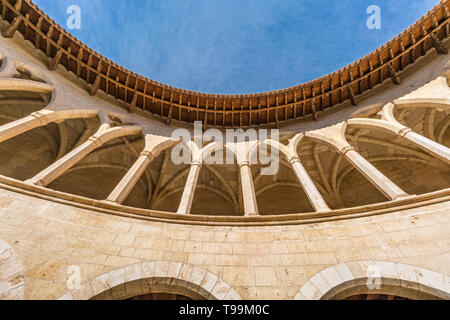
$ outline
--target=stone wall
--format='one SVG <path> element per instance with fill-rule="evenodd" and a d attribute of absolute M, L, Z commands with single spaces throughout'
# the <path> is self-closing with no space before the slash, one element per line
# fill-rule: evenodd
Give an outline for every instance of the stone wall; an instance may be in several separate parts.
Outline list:
<path fill-rule="evenodd" d="M 104 214 L 40 199 L 19 193 L 0 190 L 0 237 L 12 245 L 23 262 L 25 270 L 25 299 L 55 299 L 67 294 L 67 267 L 74 265 L 81 267 L 82 283 L 91 283 L 96 276 L 103 275 L 104 284 L 83 287 L 84 292 L 74 298 L 90 298 L 114 285 L 124 284 L 119 271 L 117 279 L 114 272 L 131 265 L 152 262 L 173 263 L 174 270 L 169 270 L 170 264 L 163 264 L 157 276 L 164 276 L 201 284 L 207 271 L 234 289 L 242 299 L 293 299 L 305 283 L 316 274 L 332 266 L 344 263 L 376 260 L 400 263 L 437 272 L 428 286 L 449 293 L 450 229 L 450 202 L 446 202 L 377 216 L 305 225 L 253 227 L 222 227 L 183 225 L 153 222 Z M 366 273 L 364 269 L 354 267 L 351 271 L 357 277 Z M 420 283 L 420 271 L 412 276 L 413 283 Z M 188 270 L 184 272 L 175 268 L 178 264 L 186 264 Z M 222 299 L 228 293 L 227 289 L 215 294 Z M 193 273 L 189 266 L 198 268 L 206 272 Z"/>
<path fill-rule="evenodd" d="M 93 161 L 86 161 L 71 171 L 65 166 L 53 165 L 75 145 L 88 140 L 95 144 L 99 139 L 89 140 L 103 118 L 91 119 L 99 111 L 112 119 L 138 125 L 143 135 L 150 135 L 158 141 L 170 136 L 174 128 L 193 128 L 173 120 L 169 127 L 163 118 L 138 110 L 131 115 L 125 106 L 100 92 L 94 97 L 88 95 L 90 87 L 60 66 L 52 73 L 47 68 L 48 58 L 17 34 L 11 39 L 0 38 L 0 78 L 2 89 L 1 119 L 3 174 L 0 178 L 0 299 L 54 299 L 125 298 L 151 292 L 163 292 L 212 299 L 327 299 L 366 292 L 365 282 L 378 270 L 381 287 L 373 292 L 398 295 L 413 298 L 450 298 L 450 209 L 448 167 L 450 89 L 448 83 L 449 56 L 432 51 L 401 72 L 402 84 L 396 87 L 390 80 L 358 97 L 357 107 L 344 103 L 322 113 L 317 121 L 307 120 L 283 124 L 281 136 L 293 137 L 312 130 L 298 147 L 298 154 L 289 154 L 288 165 L 280 174 L 292 178 L 289 182 L 297 187 L 284 192 L 287 216 L 272 204 L 281 198 L 270 189 L 271 198 L 266 196 L 263 188 L 255 200 L 238 193 L 252 188 L 241 188 L 238 170 L 221 169 L 231 193 L 236 193 L 232 215 L 214 216 L 210 209 L 221 204 L 208 194 L 199 192 L 193 207 L 204 215 L 177 214 L 148 209 L 148 201 L 137 201 L 150 194 L 145 186 L 129 200 L 136 208 L 120 206 L 123 190 L 110 202 L 103 201 L 108 193 L 93 185 L 98 194 L 83 194 L 86 178 L 104 179 L 110 190 L 115 184 L 107 179 L 119 180 L 128 169 L 132 178 L 141 171 L 130 169 L 138 156 L 144 165 L 149 152 L 141 153 L 145 138 L 126 142 L 127 152 L 93 153 Z M 377 113 L 393 102 L 408 110 L 394 113 L 406 124 L 395 123 L 396 129 L 383 136 L 375 130 Z M 51 163 L 59 174 L 73 174 L 44 189 L 42 181 L 21 182 L 32 176 Z M 312 212 L 309 203 L 300 209 L 294 201 L 307 202 L 289 165 L 293 166 L 308 192 L 317 212 Z M 337 161 L 332 165 L 331 160 L 339 152 L 359 166 L 358 177 Z M 339 135 L 327 134 L 352 117 L 351 132 L 341 132 L 340 141 L 326 143 Z M 248 203 L 265 207 L 260 216 L 237 216 Z M 47 82 L 17 78 L 17 63 L 36 77 Z M 164 156 L 158 155 L 149 166 L 149 175 L 162 170 Z M 121 165 L 124 170 L 114 175 L 100 171 L 93 175 L 93 163 L 104 169 Z M 24 118 L 11 131 L 7 124 L 45 105 L 47 110 Z M 177 209 L 183 188 L 160 208 Z M 351 178 L 342 182 L 344 192 L 340 194 L 337 179 L 338 169 Z M 80 269 L 80 287 L 73 289 L 73 267 Z M 18 161 L 10 160 L 19 147 L 29 148 Z M 58 114 L 51 125 L 37 129 L 36 123 L 44 122 Z M 410 188 L 409 194 L 393 190 L 394 183 Z M 31 147 L 39 148 L 48 158 L 38 159 Z M 24 124 L 34 128 L 23 136 L 19 136 Z M 374 147 L 367 147 L 368 140 L 376 138 L 380 143 Z M 32 98 L 36 100 L 25 109 L 23 102 Z M 7 136 L 14 130 L 17 137 L 10 140 Z M 414 172 L 416 180 L 409 179 L 408 172 Z M 251 168 L 246 168 L 246 178 L 252 175 Z M 409 125 L 413 131 L 405 131 L 402 125 Z M 331 210 L 320 199 L 323 194 Z M 401 142 L 410 133 L 410 142 Z M 430 171 L 424 164 L 438 167 Z M 260 185 L 271 184 L 261 178 Z M 78 174 L 86 168 L 85 178 Z M 389 128 L 396 121 L 386 122 Z M 414 157 L 414 167 L 408 161 Z M 380 190 L 389 196 L 383 198 Z"/>

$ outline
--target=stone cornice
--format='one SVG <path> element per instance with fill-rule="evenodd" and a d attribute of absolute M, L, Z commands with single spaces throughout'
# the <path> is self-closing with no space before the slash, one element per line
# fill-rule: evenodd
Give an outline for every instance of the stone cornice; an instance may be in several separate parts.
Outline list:
<path fill-rule="evenodd" d="M 392 201 L 350 208 L 340 209 L 317 213 L 318 212 L 267 216 L 214 216 L 181 214 L 129 207 L 106 201 L 96 200 L 69 194 L 30 184 L 0 175 L 0 188 L 42 199 L 97 212 L 132 218 L 167 223 L 194 225 L 233 226 L 275 226 L 308 224 L 365 217 L 395 212 L 450 201 L 450 188 L 412 197 L 400 198 Z"/>

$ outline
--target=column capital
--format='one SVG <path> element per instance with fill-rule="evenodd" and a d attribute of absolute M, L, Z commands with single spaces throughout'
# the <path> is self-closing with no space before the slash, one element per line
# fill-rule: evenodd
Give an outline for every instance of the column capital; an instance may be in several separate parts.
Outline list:
<path fill-rule="evenodd" d="M 191 162 L 191 166 L 196 166 L 201 167 L 202 165 L 200 161 L 196 160 Z"/>
<path fill-rule="evenodd" d="M 298 156 L 294 156 L 289 159 L 289 163 L 291 166 L 295 163 L 297 162 L 301 162 L 299 157 Z"/>
<path fill-rule="evenodd" d="M 412 131 L 412 129 L 408 127 L 405 127 L 403 128 L 397 132 L 397 134 L 404 137 L 407 134 Z"/>
<path fill-rule="evenodd" d="M 149 158 L 153 158 L 154 156 L 153 152 L 148 150 L 143 150 L 140 154 L 140 156 L 148 157 Z"/>
<path fill-rule="evenodd" d="M 98 147 L 102 145 L 103 143 L 103 142 L 100 137 L 99 137 L 95 135 L 90 137 L 89 136 L 88 141 L 90 141 L 96 145 Z"/>
<path fill-rule="evenodd" d="M 37 111 L 32 113 L 29 115 L 39 120 L 41 126 L 45 126 L 46 125 L 50 122 L 47 116 L 47 114 L 45 114 L 39 111 Z"/>
<path fill-rule="evenodd" d="M 344 147 L 340 149 L 340 152 L 344 155 L 348 152 L 356 149 L 354 147 L 350 145 L 348 145 L 344 146 Z"/>
<path fill-rule="evenodd" d="M 239 166 L 240 168 L 246 166 L 250 167 L 250 162 L 248 161 L 241 161 L 239 164 Z"/>

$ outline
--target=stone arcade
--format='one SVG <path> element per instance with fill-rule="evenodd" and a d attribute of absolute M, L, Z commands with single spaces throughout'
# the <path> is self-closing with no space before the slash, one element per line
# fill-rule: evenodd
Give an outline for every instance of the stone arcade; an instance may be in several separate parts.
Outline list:
<path fill-rule="evenodd" d="M 0 289 L 0 299 L 430 299 L 449 299 L 450 295 L 450 120 L 449 1 L 443 1 L 399 36 L 351 65 L 314 81 L 283 90 L 251 95 L 209 95 L 170 87 L 135 74 L 101 56 L 64 30 L 29 0 L 0 0 Z M 170 136 L 175 129 L 193 130 L 193 121 L 202 121 L 204 129 L 251 128 L 280 129 L 280 139 L 258 139 L 233 165 L 209 164 L 204 159 L 219 152 L 221 147 L 213 142 L 198 146 L 191 144 L 192 158 L 187 165 L 170 162 L 170 153 L 180 142 Z M 249 160 L 265 144 L 280 151 L 280 167 L 276 175 L 260 175 L 261 164 L 254 164 Z M 370 290 L 366 284 L 373 276 L 369 271 L 375 270 L 381 285 Z M 75 266 L 79 272 L 78 284 L 70 272 Z"/>

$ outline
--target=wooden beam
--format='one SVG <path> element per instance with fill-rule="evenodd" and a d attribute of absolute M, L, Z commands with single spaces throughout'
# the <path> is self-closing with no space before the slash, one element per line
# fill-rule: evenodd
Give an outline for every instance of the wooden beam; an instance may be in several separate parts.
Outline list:
<path fill-rule="evenodd" d="M 113 85 L 114 89 L 114 94 L 113 94 L 116 98 L 120 98 L 119 97 L 120 90 L 119 92 L 120 86 L 118 85 L 119 79 L 119 71 L 118 69 L 115 77 L 116 78 L 112 78 L 114 79 Z"/>
<path fill-rule="evenodd" d="M 242 110 L 243 100 L 241 99 L 239 100 L 240 110 L 241 112 L 239 114 L 239 119 L 240 127 L 242 127 L 243 123 L 243 114 Z"/>
<path fill-rule="evenodd" d="M 250 98 L 249 103 L 249 126 L 253 125 L 252 124 L 252 98 Z"/>
<path fill-rule="evenodd" d="M 311 109 L 312 115 L 314 120 L 317 121 L 318 119 L 318 115 L 316 111 L 315 101 L 314 97 L 311 101 Z"/>
<path fill-rule="evenodd" d="M 302 106 L 302 116 L 303 118 L 306 114 L 306 101 L 305 103 L 306 98 L 306 94 L 303 86 L 302 89 L 302 101 L 303 99 Z"/>
<path fill-rule="evenodd" d="M 19 27 L 21 22 L 23 21 L 23 16 L 21 15 L 15 18 L 12 23 L 3 30 L 2 35 L 5 38 L 12 38 Z"/>
<path fill-rule="evenodd" d="M 129 85 L 130 75 L 131 74 L 127 73 L 125 83 L 124 90 L 125 88 L 124 97 L 124 101 L 126 102 L 128 101 L 127 97 L 128 99 L 128 93 Z"/>
<path fill-rule="evenodd" d="M 422 41 L 421 44 L 421 54 L 423 57 L 426 53 L 425 41 Z M 423 24 L 421 25 L 422 37 L 425 38 L 428 34 L 427 29 L 426 31 L 424 24 L 423 26 Z"/>
<path fill-rule="evenodd" d="M 83 53 L 83 47 L 80 47 L 77 55 L 77 59 L 78 61 L 82 61 Z M 80 77 L 81 71 L 81 64 L 79 63 L 77 63 L 77 67 L 76 72 L 77 77 Z"/>
<path fill-rule="evenodd" d="M 161 101 L 160 108 L 160 113 L 162 117 L 163 115 L 164 99 L 165 97 L 164 98 L 165 92 L 165 88 L 162 89 Z"/>
<path fill-rule="evenodd" d="M 182 108 L 179 107 L 178 110 L 178 120 L 181 121 L 182 112 Z M 179 105 L 182 105 L 183 103 L 183 96 L 180 92 L 179 99 Z"/>
<path fill-rule="evenodd" d="M 234 127 L 234 112 L 232 112 L 231 115 L 231 127 Z M 235 101 L 233 98 L 232 103 L 232 111 L 236 110 L 235 109 Z"/>
<path fill-rule="evenodd" d="M 191 105 L 191 96 L 188 96 L 188 107 L 187 116 L 187 120 L 185 121 L 189 122 L 189 118 L 191 111 L 190 107 Z"/>
<path fill-rule="evenodd" d="M 129 107 L 129 108 L 128 112 L 130 113 L 134 113 L 137 103 L 137 100 L 138 96 L 137 92 L 135 92 L 133 98 L 133 99 Z"/>
<path fill-rule="evenodd" d="M 224 98 L 223 103 L 223 110 L 224 112 L 222 114 L 222 126 L 225 127 L 226 121 L 226 101 Z"/>
<path fill-rule="evenodd" d="M 393 60 L 394 58 L 394 56 L 392 48 L 389 44 L 388 46 L 388 49 L 390 60 Z"/>
<path fill-rule="evenodd" d="M 196 107 L 196 121 L 199 121 L 199 110 L 200 102 L 200 98 L 201 97 L 197 96 Z"/>
<path fill-rule="evenodd" d="M 384 62 L 381 54 L 378 48 L 376 51 L 378 57 L 379 63 L 380 66 L 383 66 Z M 382 83 L 383 83 L 384 79 L 383 74 L 383 67 L 381 67 L 379 70 L 379 82 Z"/>
<path fill-rule="evenodd" d="M 400 64 L 400 70 L 403 70 L 405 65 L 404 60 L 405 56 L 403 55 L 401 55 L 399 60 Z M 400 38 L 399 43 L 399 44 L 401 51 L 402 54 L 405 50 L 405 47 L 402 40 Z"/>
<path fill-rule="evenodd" d="M 355 96 L 353 90 L 352 84 L 350 83 L 349 82 L 348 86 L 347 86 L 350 99 L 352 105 L 355 106 L 356 106 L 356 101 Z"/>
<path fill-rule="evenodd" d="M 439 39 L 435 33 L 431 33 L 430 36 L 432 40 L 433 45 L 439 55 L 444 55 L 448 54 L 448 50 L 442 41 Z"/>
<path fill-rule="evenodd" d="M 56 70 L 61 60 L 63 54 L 62 50 L 58 50 L 55 56 L 50 62 L 48 66 L 48 68 L 51 72 L 52 71 Z"/>
<path fill-rule="evenodd" d="M 217 113 L 218 112 L 214 112 L 214 126 L 218 125 L 217 124 Z M 217 109 L 217 98 L 215 98 L 214 101 L 214 110 L 216 111 Z"/>
<path fill-rule="evenodd" d="M 358 84 L 358 93 L 361 94 L 362 92 L 361 81 L 362 83 L 364 72 L 362 70 L 361 63 L 358 63 L 358 79 L 359 77 Z"/>
<path fill-rule="evenodd" d="M 411 42 L 411 46 L 412 48 L 410 50 L 410 59 L 413 64 L 415 61 L 415 49 L 416 39 L 412 31 L 410 34 Z"/>
<path fill-rule="evenodd" d="M 7 6 L 4 4 L 0 2 L 0 3 L 2 7 L 2 17 L 5 17 L 6 15 Z"/>
<path fill-rule="evenodd" d="M 297 93 L 294 89 L 294 104 L 293 113 L 294 111 L 293 118 L 296 119 L 297 119 Z"/>
<path fill-rule="evenodd" d="M 396 72 L 392 64 L 392 62 L 391 62 L 387 64 L 389 72 L 391 78 L 393 83 L 397 85 L 399 85 L 401 82 L 400 78 Z"/>
<path fill-rule="evenodd" d="M 260 116 L 260 112 L 259 110 L 257 113 L 257 121 L 258 127 L 261 123 Z M 261 108 L 261 105 L 259 97 L 258 99 L 258 107 L 257 105 L 258 110 L 262 109 Z"/>
<path fill-rule="evenodd" d="M 108 95 L 109 93 L 109 89 L 110 83 L 109 78 L 110 80 L 111 66 L 109 63 L 106 74 L 106 80 L 105 91 Z"/>
<path fill-rule="evenodd" d="M 324 108 L 324 104 L 323 95 L 325 91 L 324 86 L 324 84 L 322 80 L 320 83 L 321 87 L 321 91 L 320 104 L 320 108 L 323 112 Z"/>
<path fill-rule="evenodd" d="M 56 50 L 57 48 L 57 52 L 55 56 L 51 61 L 48 66 L 48 68 L 51 72 L 52 71 L 56 70 L 61 60 L 63 53 L 62 48 L 61 48 L 64 37 L 64 34 L 61 32 L 58 38 L 57 45 Z"/>
<path fill-rule="evenodd" d="M 97 73 L 96 78 L 92 87 L 90 91 L 90 95 L 92 96 L 96 95 L 97 92 L 100 84 L 101 76 L 101 71 L 102 61 L 100 60 L 97 67 Z"/>
<path fill-rule="evenodd" d="M 166 122 L 167 125 L 170 125 L 172 119 L 173 113 L 173 91 L 171 91 L 170 104 L 169 109 L 168 118 Z"/>
<path fill-rule="evenodd" d="M 90 69 L 92 65 L 93 61 L 93 54 L 91 53 L 90 52 L 87 63 L 87 69 L 86 67 L 87 73 L 86 80 L 89 84 L 90 74 L 91 76 L 91 71 Z"/>
<path fill-rule="evenodd" d="M 38 32 L 34 33 L 36 34 L 35 41 L 35 47 L 38 48 L 39 48 L 40 44 L 40 39 L 41 39 L 39 34 Z M 44 20 L 42 16 L 40 16 L 36 25 L 36 27 L 40 30 L 41 30 L 43 21 Z"/>
<path fill-rule="evenodd" d="M 208 107 L 208 98 L 206 98 L 205 110 L 204 115 L 203 127 L 203 131 L 206 131 L 207 125 L 207 119 L 208 115 L 207 111 Z"/>
<path fill-rule="evenodd" d="M 287 107 L 285 107 L 284 110 L 284 120 L 286 121 L 288 117 L 287 114 Z M 288 101 L 287 93 L 285 93 L 284 98 L 284 105 L 287 105 L 288 104 L 287 100 Z"/>
<path fill-rule="evenodd" d="M 20 11 L 22 8 L 23 0 L 18 0 L 15 5 L 15 9 L 18 11 Z"/>
<path fill-rule="evenodd" d="M 372 77 L 373 66 L 370 56 L 368 60 L 369 70 L 370 72 L 368 76 L 368 85 L 369 89 L 372 89 L 373 88 Z"/>
<path fill-rule="evenodd" d="M 277 108 L 274 109 L 275 113 L 275 126 L 278 130 L 279 128 L 279 109 Z M 279 98 L 277 94 L 276 99 L 276 105 L 278 108 L 279 104 Z"/>
<path fill-rule="evenodd" d="M 169 109 L 169 114 L 167 115 L 167 119 L 166 124 L 169 126 L 172 121 L 173 109 L 173 103 L 171 103 Z"/>

